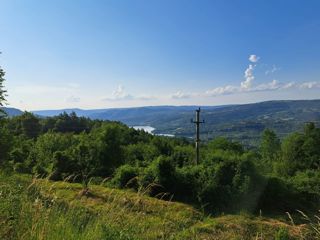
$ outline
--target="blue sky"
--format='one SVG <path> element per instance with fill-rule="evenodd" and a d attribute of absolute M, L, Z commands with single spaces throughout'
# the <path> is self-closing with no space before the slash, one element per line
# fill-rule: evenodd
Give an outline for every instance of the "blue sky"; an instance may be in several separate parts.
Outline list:
<path fill-rule="evenodd" d="M 303 1 L 287 0 L 250 1 L 242 0 L 179 1 L 175 0 L 165 1 L 146 0 L 64 1 L 0 0 L 1 11 L 0 18 L 0 65 L 6 72 L 6 84 L 9 105 L 27 110 L 69 108 L 73 107 L 94 108 L 124 107 L 150 105 L 217 105 L 235 103 L 242 103 L 281 99 L 309 99 L 320 98 L 320 1 L 316 0 Z"/>

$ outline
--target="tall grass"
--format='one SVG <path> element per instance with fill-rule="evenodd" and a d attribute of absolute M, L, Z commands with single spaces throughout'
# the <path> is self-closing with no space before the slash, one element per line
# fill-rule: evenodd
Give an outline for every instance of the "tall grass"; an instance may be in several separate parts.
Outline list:
<path fill-rule="evenodd" d="M 93 185 L 89 185 L 90 190 L 88 195 L 79 194 L 83 189 L 82 184 L 71 184 L 67 182 L 51 182 L 47 180 L 18 175 L 12 176 L 5 175 L 0 173 L 0 239 L 11 240 L 21 239 L 26 240 L 97 240 L 104 239 L 108 240 L 163 239 L 218 240 L 237 239 L 258 239 L 262 240 L 275 239 L 275 234 L 284 227 L 288 228 L 290 239 L 297 239 L 292 237 L 292 226 L 259 217 L 257 218 L 238 215 L 230 215 L 214 218 L 201 214 L 188 205 L 159 200 L 145 196 L 148 189 L 141 189 L 136 193 Z"/>
<path fill-rule="evenodd" d="M 320 239 L 320 210 L 319 210 L 317 215 L 316 213 L 313 217 L 309 217 L 308 215 L 301 211 L 297 210 L 300 215 L 301 215 L 303 220 L 306 221 L 307 226 L 309 230 L 308 235 L 308 237 L 311 237 L 315 239 Z"/>
<path fill-rule="evenodd" d="M 104 223 L 100 215 L 80 206 L 70 208 L 67 203 L 59 202 L 53 198 L 46 198 L 41 195 L 39 191 L 29 177 L 19 178 L 21 177 L 11 177 L 1 174 L 0 175 L 0 239 L 9 240 L 13 239 L 38 240 L 64 239 L 68 240 L 85 239 L 134 239 L 121 230 Z"/>

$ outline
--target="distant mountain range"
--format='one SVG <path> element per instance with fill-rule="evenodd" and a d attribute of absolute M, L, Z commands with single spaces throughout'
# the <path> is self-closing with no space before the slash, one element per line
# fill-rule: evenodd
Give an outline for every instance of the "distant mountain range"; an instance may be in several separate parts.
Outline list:
<path fill-rule="evenodd" d="M 129 125 L 145 125 L 152 124 L 160 118 L 163 120 L 163 118 L 169 119 L 178 117 L 179 114 L 184 113 L 191 113 L 200 106 L 147 106 L 145 107 L 121 108 L 100 109 L 88 110 L 76 109 L 78 108 L 71 109 L 51 110 L 47 110 L 33 111 L 33 113 L 42 116 L 53 116 L 58 115 L 64 112 L 68 113 L 75 112 L 79 116 L 88 117 L 92 119 L 109 120 L 121 121 Z M 226 107 L 224 106 L 202 106 L 201 108 L 204 110 L 212 111 L 219 108 Z"/>
<path fill-rule="evenodd" d="M 262 131 L 266 128 L 270 128 L 276 131 L 279 136 L 283 137 L 289 133 L 295 131 L 301 131 L 306 122 L 311 122 L 320 123 L 320 100 L 288 100 L 284 101 L 270 101 L 250 104 L 217 106 L 201 106 L 201 118 L 205 120 L 205 124 L 202 125 L 201 130 L 203 141 L 218 136 L 224 136 L 241 141 L 246 144 L 255 145 L 260 137 Z M 84 116 L 92 119 L 111 120 L 120 121 L 130 126 L 135 126 L 139 125 L 146 126 L 151 126 L 155 128 L 155 133 L 169 134 L 173 134 L 177 136 L 192 137 L 194 134 L 194 126 L 189 119 L 194 118 L 195 110 L 200 106 L 151 106 L 149 107 L 124 108 L 85 110 L 79 109 L 45 110 L 32 112 L 40 116 L 53 116 L 65 112 L 69 113 L 74 112 L 79 116 Z M 10 115 L 17 115 L 23 113 L 16 109 L 6 109 Z"/>

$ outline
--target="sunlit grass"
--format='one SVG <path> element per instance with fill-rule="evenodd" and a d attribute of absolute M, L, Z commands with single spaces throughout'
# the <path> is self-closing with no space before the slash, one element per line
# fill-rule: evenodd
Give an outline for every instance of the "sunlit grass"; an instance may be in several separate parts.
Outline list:
<path fill-rule="evenodd" d="M 292 239 L 301 239 L 301 226 L 297 226 L 271 218 L 257 217 L 244 214 L 238 215 L 228 215 L 216 217 L 206 216 L 189 205 L 168 201 L 164 201 L 146 196 L 142 189 L 137 193 L 126 190 L 112 189 L 97 185 L 89 185 L 90 192 L 86 195 L 80 194 L 84 187 L 79 183 L 57 182 L 52 182 L 45 179 L 33 179 L 29 176 L 7 176 L 0 173 L 0 183 L 1 187 L 0 198 L 0 239 L 24 239 L 28 240 L 49 239 L 72 239 L 153 239 L 266 239 L 275 239 L 276 233 L 282 229 L 287 229 Z"/>

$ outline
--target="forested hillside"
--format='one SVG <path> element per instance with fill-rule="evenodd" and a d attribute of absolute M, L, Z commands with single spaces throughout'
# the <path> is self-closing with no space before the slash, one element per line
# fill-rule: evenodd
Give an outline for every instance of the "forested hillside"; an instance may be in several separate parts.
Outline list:
<path fill-rule="evenodd" d="M 241 105 L 215 106 L 202 106 L 202 116 L 205 121 L 201 128 L 202 140 L 207 141 L 218 136 L 223 136 L 229 139 L 239 141 L 248 146 L 258 146 L 260 137 L 264 129 L 269 128 L 276 132 L 281 139 L 293 132 L 298 131 L 302 131 L 306 122 L 314 122 L 318 127 L 320 120 L 320 100 L 293 100 L 291 101 L 272 101 Z M 93 119 L 120 121 L 130 126 L 151 126 L 155 128 L 154 133 L 167 134 L 172 134 L 176 136 L 189 137 L 194 137 L 194 127 L 190 120 L 194 115 L 194 111 L 198 106 L 157 106 L 153 107 L 130 108 L 116 109 L 109 109 L 87 110 L 75 109 L 35 111 L 34 113 L 43 116 L 52 116 L 60 114 L 64 112 L 70 113 L 74 111 L 79 116 L 84 116 Z"/>

